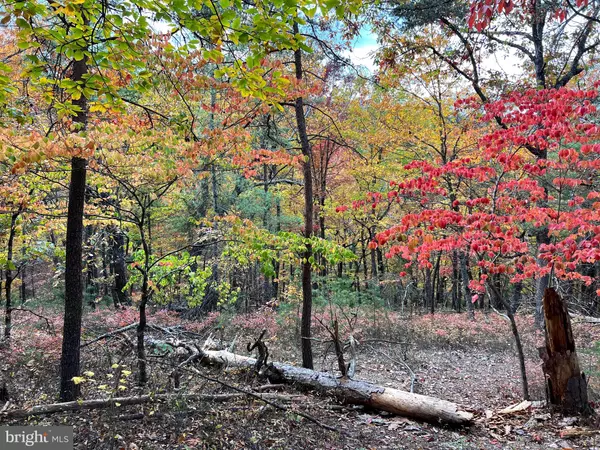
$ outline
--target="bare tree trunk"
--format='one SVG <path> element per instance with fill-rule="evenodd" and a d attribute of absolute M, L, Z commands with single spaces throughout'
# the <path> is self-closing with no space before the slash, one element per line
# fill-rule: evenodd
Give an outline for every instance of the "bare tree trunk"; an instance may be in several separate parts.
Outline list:
<path fill-rule="evenodd" d="M 20 206 L 18 210 L 11 215 L 11 221 L 9 231 L 9 235 L 7 243 L 7 266 L 5 272 L 5 295 L 6 299 L 5 308 L 5 322 L 4 337 L 7 341 L 10 339 L 12 324 L 12 284 L 15 278 L 13 274 L 14 270 L 12 270 L 13 264 L 13 254 L 14 240 L 16 233 L 16 222 L 22 210 Z"/>
<path fill-rule="evenodd" d="M 142 276 L 141 301 L 139 307 L 139 320 L 137 328 L 137 348 L 138 370 L 138 383 L 141 387 L 146 384 L 148 380 L 146 355 L 145 350 L 145 344 L 144 339 L 147 322 L 146 307 L 150 296 L 149 289 L 149 277 L 150 265 L 151 247 L 148 242 L 144 232 L 144 219 L 149 212 L 143 207 L 142 212 L 141 221 L 138 225 L 142 246 L 144 253 L 144 265 L 142 270 L 141 268 Z"/>
<path fill-rule="evenodd" d="M 459 287 L 459 280 L 458 257 L 457 252 L 453 250 L 452 257 L 452 290 L 451 294 L 452 298 L 452 306 L 455 311 L 460 312 Z"/>
<path fill-rule="evenodd" d="M 84 227 L 83 223 L 86 185 L 86 169 L 87 161 L 79 156 L 73 156 L 71 160 L 71 176 L 69 190 L 69 199 L 67 217 L 66 244 L 65 277 L 65 306 L 61 360 L 60 397 L 61 401 L 73 401 L 79 396 L 79 385 L 74 384 L 72 379 L 80 374 L 80 348 L 83 305 L 83 293 L 82 264 L 83 254 L 82 243 Z M 72 121 L 80 126 L 78 131 L 86 129 L 88 121 L 88 101 L 84 94 L 79 98 L 71 102 L 80 109 Z M 71 80 L 76 83 L 83 82 L 88 72 L 87 56 L 78 61 L 73 59 Z"/>
<path fill-rule="evenodd" d="M 469 319 L 474 320 L 474 313 L 471 292 L 469 286 L 469 275 L 467 267 L 467 255 L 464 253 L 460 253 L 459 257 L 460 259 L 460 266 L 462 282 L 464 293 L 465 300 L 466 304 L 466 308 L 468 312 Z"/>
<path fill-rule="evenodd" d="M 427 311 L 428 306 L 433 303 L 433 292 L 432 277 L 432 273 L 431 268 L 427 267 L 425 269 L 424 292 L 424 297 L 423 306 L 425 311 Z"/>
<path fill-rule="evenodd" d="M 511 327 L 511 331 L 514 338 L 518 356 L 522 383 L 522 394 L 524 400 L 529 400 L 530 396 L 529 394 L 524 352 L 514 315 L 510 305 L 504 298 L 492 279 L 488 285 L 493 294 L 501 303 L 505 308 Z"/>
<path fill-rule="evenodd" d="M 116 227 L 112 230 L 111 237 L 111 244 L 110 249 L 111 259 L 110 261 L 111 271 L 114 276 L 114 281 L 112 289 L 113 300 L 115 308 L 125 304 L 130 304 L 130 300 L 125 289 L 127 282 L 127 269 L 125 261 L 125 236 L 122 230 Z"/>
<path fill-rule="evenodd" d="M 147 367 L 144 338 L 145 336 L 145 330 L 147 323 L 147 319 L 146 308 L 148 300 L 148 279 L 146 274 L 144 274 L 143 281 L 140 305 L 139 306 L 139 321 L 136 332 L 137 342 L 138 375 L 138 385 L 145 385 L 148 380 Z"/>
<path fill-rule="evenodd" d="M 20 268 L 20 277 L 21 281 L 20 292 L 20 300 L 21 304 L 24 304 L 26 300 L 27 295 L 26 294 L 27 285 L 26 281 L 27 267 L 24 260 L 25 256 L 25 252 L 23 247 L 22 256 L 22 262 Z"/>
<path fill-rule="evenodd" d="M 297 97 L 295 103 L 295 113 L 299 137 L 304 158 L 303 166 L 304 186 L 304 199 L 305 203 L 304 214 L 304 234 L 307 239 L 311 237 L 313 232 L 313 191 L 312 168 L 312 152 L 307 132 L 303 98 Z M 301 330 L 302 363 L 304 368 L 313 369 L 313 364 L 311 333 L 312 305 L 312 266 L 311 261 L 313 257 L 312 246 L 307 243 L 302 262 L 302 286 L 303 296 Z M 300 83 L 303 77 L 302 50 L 298 49 L 294 51 L 295 72 L 296 78 Z M 299 33 L 298 23 L 294 22 L 293 29 L 295 35 Z"/>
<path fill-rule="evenodd" d="M 512 297 L 511 302 L 511 309 L 513 313 L 516 313 L 521 303 L 522 295 L 522 289 L 523 285 L 522 282 L 518 282 L 514 284 L 514 288 Z"/>
<path fill-rule="evenodd" d="M 78 376 L 80 371 L 80 346 L 83 303 L 82 252 L 83 224 L 83 213 L 85 197 L 86 173 L 86 160 L 78 157 L 73 157 L 71 163 L 71 179 L 67 225 L 65 283 L 65 308 L 61 365 L 61 393 L 60 397 L 62 401 L 73 401 L 79 396 L 79 386 L 72 383 L 72 378 Z"/>

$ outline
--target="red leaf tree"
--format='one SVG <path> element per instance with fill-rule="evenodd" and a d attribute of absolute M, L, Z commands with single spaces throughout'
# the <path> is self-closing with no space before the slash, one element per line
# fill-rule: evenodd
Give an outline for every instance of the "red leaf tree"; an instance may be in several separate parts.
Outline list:
<path fill-rule="evenodd" d="M 455 251 L 468 256 L 478 277 L 469 284 L 473 291 L 497 300 L 507 311 L 517 343 L 522 372 L 524 397 L 528 396 L 522 350 L 514 318 L 514 306 L 507 299 L 507 282 L 517 284 L 549 275 L 562 290 L 587 289 L 596 282 L 596 273 L 589 270 L 600 258 L 600 191 L 595 174 L 600 166 L 600 127 L 596 122 L 596 90 L 560 89 L 516 91 L 482 109 L 482 120 L 487 123 L 500 118 L 503 125 L 480 140 L 480 158 L 463 158 L 445 164 L 416 161 L 405 167 L 421 173 L 415 179 L 394 184 L 398 197 L 407 202 L 419 199 L 421 210 L 404 216 L 398 224 L 377 236 L 378 245 L 390 243 L 386 256 L 403 258 L 406 266 L 429 267 L 433 253 L 450 254 Z M 468 180 L 457 198 L 450 203 L 441 180 L 449 178 Z M 548 230 L 550 242 L 539 244 L 535 234 L 544 229 Z M 544 153 L 544 158 L 538 158 L 530 152 L 531 147 Z M 584 409 L 588 402 L 584 399 L 575 405 L 575 409 Z M 460 102 L 461 106 L 471 107 L 477 103 L 466 100 Z"/>

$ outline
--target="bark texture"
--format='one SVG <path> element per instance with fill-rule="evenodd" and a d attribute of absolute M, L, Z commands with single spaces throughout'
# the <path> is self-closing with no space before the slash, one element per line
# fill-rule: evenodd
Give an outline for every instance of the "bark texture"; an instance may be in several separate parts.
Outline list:
<path fill-rule="evenodd" d="M 83 236 L 84 228 L 83 224 L 86 182 L 86 160 L 75 155 L 71 160 L 71 173 L 67 219 L 65 273 L 65 305 L 61 362 L 60 389 L 60 400 L 65 401 L 73 401 L 79 396 L 79 386 L 72 383 L 72 378 L 79 375 L 80 367 L 80 347 L 83 304 Z M 86 97 L 82 95 L 79 99 L 72 102 L 82 109 L 72 121 L 79 124 L 83 130 L 87 126 L 88 117 Z M 87 62 L 85 58 L 79 61 L 73 61 L 73 73 L 71 78 L 75 82 L 81 81 L 88 72 Z"/>
<path fill-rule="evenodd" d="M 587 383 L 585 374 L 581 372 L 579 364 L 572 332 L 571 323 L 567 308 L 564 302 L 554 289 L 546 288 L 543 301 L 546 330 L 546 347 L 539 349 L 543 362 L 543 370 L 546 378 L 548 399 L 550 403 L 557 406 L 565 413 L 586 413 L 590 411 L 587 394 Z"/>
<path fill-rule="evenodd" d="M 339 378 L 330 373 L 316 371 L 279 363 L 271 363 L 262 371 L 271 381 L 277 383 L 285 382 L 312 389 L 334 396 L 347 403 L 360 404 L 384 411 L 433 423 L 443 423 L 453 425 L 465 425 L 470 423 L 474 417 L 471 413 L 460 410 L 457 404 L 437 398 L 380 386 L 364 381 L 350 379 L 346 377 Z M 204 350 L 202 362 L 235 367 L 242 367 L 254 369 L 256 364 L 256 359 L 226 351 L 216 351 Z"/>

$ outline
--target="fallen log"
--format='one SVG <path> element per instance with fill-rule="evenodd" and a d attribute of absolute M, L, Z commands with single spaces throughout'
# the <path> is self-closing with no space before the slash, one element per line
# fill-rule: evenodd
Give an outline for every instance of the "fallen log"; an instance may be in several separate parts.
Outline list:
<path fill-rule="evenodd" d="M 457 404 L 437 398 L 408 392 L 392 388 L 378 386 L 369 382 L 350 379 L 346 377 L 338 378 L 329 373 L 311 370 L 274 362 L 263 368 L 262 372 L 272 383 L 290 383 L 320 391 L 336 397 L 347 403 L 360 404 L 384 411 L 429 422 L 456 425 L 467 425 L 473 420 L 473 414 L 460 410 Z M 232 353 L 225 350 L 216 351 L 204 349 L 201 361 L 205 363 L 219 365 L 252 369 L 256 367 L 257 359 Z"/>
<path fill-rule="evenodd" d="M 16 419 L 57 413 L 70 411 L 99 409 L 135 405 L 180 399 L 194 401 L 204 401 L 223 402 L 235 399 L 246 397 L 248 393 L 240 392 L 241 393 L 223 394 L 165 394 L 143 395 L 128 397 L 118 397 L 66 402 L 42 405 L 38 405 L 27 409 L 7 410 L 0 411 L 0 421 L 8 419 Z M 294 396 L 269 393 L 255 394 L 253 392 L 253 397 L 266 401 L 270 400 L 289 401 L 293 400 Z"/>

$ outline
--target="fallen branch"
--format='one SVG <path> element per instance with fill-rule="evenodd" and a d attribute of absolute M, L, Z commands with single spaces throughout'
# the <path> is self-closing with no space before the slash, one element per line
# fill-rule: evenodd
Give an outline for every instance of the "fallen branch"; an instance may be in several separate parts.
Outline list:
<path fill-rule="evenodd" d="M 600 430 L 592 429 L 572 428 L 568 428 L 560 432 L 561 438 L 572 438 L 585 437 L 594 436 L 600 434 Z"/>
<path fill-rule="evenodd" d="M 277 390 L 286 387 L 286 385 L 284 384 L 266 384 L 268 385 L 264 385 L 253 388 L 256 391 L 260 392 L 268 390 Z"/>
<path fill-rule="evenodd" d="M 55 330 L 52 324 L 48 318 L 30 309 L 21 307 L 17 307 L 19 308 L 12 308 L 12 312 L 20 311 L 29 313 L 39 318 L 44 320 L 48 329 L 54 335 L 56 334 Z"/>
<path fill-rule="evenodd" d="M 101 335 L 94 339 L 85 343 L 81 344 L 81 348 L 83 348 L 105 339 L 121 334 L 129 330 L 137 327 L 138 323 L 133 323 L 126 326 Z"/>
<path fill-rule="evenodd" d="M 71 411 L 98 409 L 135 405 L 179 399 L 202 401 L 227 401 L 247 396 L 249 393 L 242 391 L 240 393 L 230 394 L 163 394 L 97 399 L 40 405 L 27 409 L 9 410 L 0 412 L 0 419 L 14 419 Z M 252 393 L 252 397 L 256 398 L 262 401 L 268 402 L 268 399 L 274 399 L 282 401 L 290 401 L 294 399 L 294 396 L 269 393 L 259 394 Z"/>
<path fill-rule="evenodd" d="M 81 349 L 82 348 L 86 347 L 102 340 L 122 334 L 132 329 L 135 329 L 138 325 L 137 321 L 126 326 L 103 334 L 97 337 L 90 341 L 86 342 L 81 345 Z M 198 337 L 202 337 L 199 334 L 187 331 L 183 329 L 181 325 L 177 325 L 170 327 L 163 327 L 153 324 L 146 324 L 147 328 L 151 330 L 158 331 L 168 335 L 181 334 L 187 334 Z"/>
<path fill-rule="evenodd" d="M 224 382 L 220 380 L 203 374 L 198 369 L 192 367 L 183 369 L 194 373 L 207 381 L 212 381 L 228 388 L 244 394 L 262 401 L 268 405 L 285 412 L 291 411 L 290 409 L 282 405 L 273 402 L 266 399 L 266 394 L 259 394 L 242 389 Z M 323 423 L 314 417 L 306 413 L 300 411 L 292 410 L 293 413 L 302 417 L 329 431 L 340 432 L 340 430 L 335 427 Z"/>
<path fill-rule="evenodd" d="M 600 324 L 600 318 L 593 317 L 589 316 L 573 314 L 574 313 L 569 313 L 569 315 L 573 320 L 574 323 L 581 323 L 596 324 Z"/>

